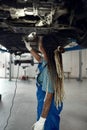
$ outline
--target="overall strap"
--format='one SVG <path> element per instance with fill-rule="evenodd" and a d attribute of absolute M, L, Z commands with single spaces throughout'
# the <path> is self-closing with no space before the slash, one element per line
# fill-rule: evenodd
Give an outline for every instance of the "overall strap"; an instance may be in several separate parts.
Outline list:
<path fill-rule="evenodd" d="M 37 82 L 38 80 L 39 75 L 40 76 L 47 64 L 45 64 L 42 68 L 40 72 L 37 77 Z"/>
<path fill-rule="evenodd" d="M 46 63 L 42 68 L 39 74 L 37 75 L 39 76 L 47 65 Z"/>

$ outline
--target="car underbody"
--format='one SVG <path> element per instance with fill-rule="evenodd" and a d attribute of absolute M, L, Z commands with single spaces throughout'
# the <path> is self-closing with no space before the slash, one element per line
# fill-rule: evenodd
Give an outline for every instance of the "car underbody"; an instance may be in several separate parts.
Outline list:
<path fill-rule="evenodd" d="M 11 53 L 19 54 L 21 53 L 28 52 L 22 39 L 25 36 L 31 33 L 32 32 L 36 32 L 38 36 L 39 36 L 53 32 L 58 40 L 59 44 L 61 44 L 64 46 L 68 45 L 71 40 L 74 39 L 80 45 L 85 48 L 87 48 L 87 10 L 87 1 L 85 0 L 36 0 L 0 0 L 0 44 L 6 47 L 7 50 Z M 36 41 L 34 41 L 30 44 L 37 50 L 38 46 Z"/>

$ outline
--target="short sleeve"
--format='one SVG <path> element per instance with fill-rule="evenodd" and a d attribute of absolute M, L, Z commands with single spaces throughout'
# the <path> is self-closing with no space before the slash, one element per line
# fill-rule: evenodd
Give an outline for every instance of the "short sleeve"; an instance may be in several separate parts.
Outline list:
<path fill-rule="evenodd" d="M 54 93 L 53 84 L 49 76 L 47 79 L 47 91 L 50 93 Z"/>
<path fill-rule="evenodd" d="M 46 92 L 53 93 L 54 93 L 53 84 L 47 70 L 47 66 L 46 68 L 44 74 L 42 86 L 42 90 Z"/>

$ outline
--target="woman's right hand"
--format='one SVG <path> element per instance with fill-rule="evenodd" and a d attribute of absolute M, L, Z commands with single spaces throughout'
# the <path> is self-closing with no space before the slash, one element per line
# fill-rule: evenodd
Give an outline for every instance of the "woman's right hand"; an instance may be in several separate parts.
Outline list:
<path fill-rule="evenodd" d="M 23 40 L 27 49 L 30 51 L 32 50 L 32 46 L 31 48 L 30 43 L 31 42 L 27 41 L 23 36 Z"/>
<path fill-rule="evenodd" d="M 32 32 L 32 33 L 27 36 L 28 37 L 23 37 L 23 40 L 27 49 L 28 49 L 34 58 L 39 62 L 41 62 L 41 56 L 32 48 L 30 44 L 34 39 L 36 37 L 36 33 L 34 32 Z M 29 42 L 29 40 L 30 40 L 30 41 Z"/>

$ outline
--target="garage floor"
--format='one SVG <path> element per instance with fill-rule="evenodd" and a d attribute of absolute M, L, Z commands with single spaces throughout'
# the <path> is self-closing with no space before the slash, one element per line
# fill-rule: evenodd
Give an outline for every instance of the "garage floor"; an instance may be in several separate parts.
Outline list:
<path fill-rule="evenodd" d="M 75 80 L 67 80 L 66 78 L 65 83 L 65 93 L 64 108 L 61 115 L 61 119 L 60 130 L 86 130 L 87 128 L 87 79 L 83 80 L 83 82 L 79 82 L 74 79 Z M 36 101 L 35 90 L 36 92 L 35 84 L 35 80 L 31 80 L 27 81 L 18 80 L 17 86 L 17 91 L 14 104 L 12 111 L 11 117 L 8 123 L 8 125 L 6 129 L 5 130 L 31 130 L 31 126 L 32 126 L 36 119 Z M 2 95 L 2 101 L 0 104 L 0 130 L 4 130 L 5 125 L 6 125 L 6 121 L 8 117 L 10 109 L 12 103 L 12 99 L 14 94 L 15 86 L 15 80 L 13 80 L 10 82 L 9 83 L 8 79 L 0 79 L 0 92 Z"/>

